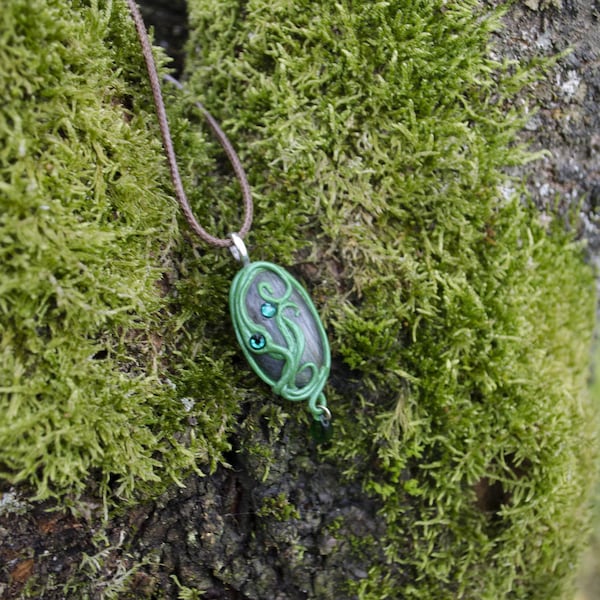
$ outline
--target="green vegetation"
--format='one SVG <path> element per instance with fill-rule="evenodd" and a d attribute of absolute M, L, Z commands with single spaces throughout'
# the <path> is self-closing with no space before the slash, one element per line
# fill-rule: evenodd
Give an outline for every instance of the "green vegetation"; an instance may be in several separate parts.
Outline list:
<path fill-rule="evenodd" d="M 39 496 L 82 490 L 92 480 L 101 493 L 129 497 L 134 490 L 166 484 L 197 465 L 215 465 L 228 444 L 227 434 L 237 406 L 231 365 L 221 354 L 219 336 L 205 335 L 204 310 L 194 311 L 194 304 L 214 295 L 212 321 L 225 318 L 227 292 L 220 279 L 201 275 L 177 228 L 177 208 L 163 188 L 168 181 L 138 49 L 126 7 L 119 2 L 98 3 L 31 0 L 10 0 L 0 15 L 0 81 L 3 97 L 0 119 L 0 258 L 3 268 L 0 286 L 0 469 L 4 479 L 32 482 Z M 176 260 L 185 251 L 186 283 L 175 298 L 180 268 Z M 196 402 L 187 412 L 182 398 Z"/>
<path fill-rule="evenodd" d="M 600 481 L 596 480 L 596 485 L 593 496 L 592 532 L 589 545 L 584 554 L 579 575 L 578 584 L 578 593 L 575 600 L 592 600 L 600 595 Z M 591 387 L 591 395 L 595 402 L 600 402 L 600 349 L 595 342 L 593 365 L 593 375 Z"/>
<path fill-rule="evenodd" d="M 380 542 L 389 564 L 375 565 L 357 589 L 361 598 L 554 598 L 569 588 L 586 529 L 595 422 L 586 386 L 594 311 L 593 274 L 583 261 L 582 251 L 556 223 L 548 226 L 520 201 L 503 169 L 529 159 L 513 140 L 525 117 L 513 99 L 535 72 L 491 59 L 488 36 L 498 24 L 498 14 L 484 15 L 477 1 L 312 2 L 194 0 L 191 4 L 194 58 L 188 68 L 192 88 L 235 131 L 258 196 L 256 240 L 269 239 L 255 251 L 265 258 L 310 265 L 316 301 L 324 305 L 336 356 L 342 358 L 358 391 L 341 390 L 331 403 L 337 413 L 336 442 L 328 454 L 383 501 L 389 535 Z"/>
<path fill-rule="evenodd" d="M 500 15 L 484 13 L 476 0 L 324 0 L 190 0 L 189 86 L 232 134 L 255 190 L 256 224 L 249 238 L 250 256 L 292 267 L 310 286 L 331 336 L 337 385 L 327 390 L 337 433 L 327 455 L 381 501 L 388 532 L 361 556 L 385 555 L 387 563 L 367 565 L 369 576 L 351 584 L 359 598 L 480 599 L 515 598 L 548 600 L 568 594 L 589 521 L 587 504 L 593 483 L 596 416 L 586 388 L 595 302 L 592 271 L 584 262 L 582 248 L 555 222 L 549 224 L 519 200 L 520 186 L 502 171 L 531 158 L 513 141 L 526 116 L 514 99 L 538 71 L 495 61 L 489 51 L 489 39 Z M 32 484 L 40 497 L 81 491 L 92 484 L 101 495 L 130 499 L 136 491 L 154 493 L 194 469 L 215 467 L 228 447 L 241 403 L 262 397 L 263 388 L 240 367 L 226 315 L 228 286 L 236 267 L 225 253 L 192 245 L 174 204 L 138 46 L 124 3 L 118 1 L 10 0 L 0 13 L 0 174 L 0 468 L 3 479 Z M 209 135 L 203 133 L 186 97 L 170 102 L 175 141 L 197 214 L 210 231 L 223 236 L 239 218 L 239 192 Z M 280 501 L 264 509 L 291 518 L 293 506 Z M 256 422 L 264 403 L 251 403 L 249 422 Z M 268 477 L 270 452 L 255 456 Z M 283 413 L 275 411 L 270 428 L 277 435 Z M 303 409 L 286 405 L 292 419 Z"/>
<path fill-rule="evenodd" d="M 292 519 L 300 519 L 300 514 L 298 510 L 282 492 L 276 496 L 265 498 L 260 509 L 257 513 L 257 516 L 265 518 L 273 518 L 280 521 L 286 521 Z"/>

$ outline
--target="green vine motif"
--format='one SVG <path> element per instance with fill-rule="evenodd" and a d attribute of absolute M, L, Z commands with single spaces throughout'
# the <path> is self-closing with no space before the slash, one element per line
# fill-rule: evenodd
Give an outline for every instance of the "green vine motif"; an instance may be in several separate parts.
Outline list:
<path fill-rule="evenodd" d="M 263 381 L 270 385 L 275 393 L 291 401 L 308 401 L 308 407 L 315 420 L 321 420 L 329 415 L 325 397 L 322 391 L 327 380 L 330 368 L 330 351 L 325 331 L 312 301 L 301 285 L 285 270 L 271 263 L 261 262 L 247 263 L 234 278 L 230 292 L 230 308 L 237 339 L 250 365 Z"/>

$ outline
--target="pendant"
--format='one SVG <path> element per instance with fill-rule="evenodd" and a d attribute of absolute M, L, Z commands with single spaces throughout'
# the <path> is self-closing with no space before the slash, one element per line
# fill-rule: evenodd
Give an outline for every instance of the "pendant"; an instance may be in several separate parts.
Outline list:
<path fill-rule="evenodd" d="M 275 393 L 290 401 L 307 401 L 309 410 L 322 429 L 317 437 L 329 437 L 331 416 L 323 391 L 330 369 L 330 349 L 323 325 L 311 299 L 299 282 L 284 269 L 270 262 L 250 262 L 244 244 L 239 236 L 232 234 L 234 245 L 231 249 L 235 257 L 244 264 L 233 280 L 229 296 L 231 316 L 237 339 L 248 362 L 257 375 L 270 386 Z"/>

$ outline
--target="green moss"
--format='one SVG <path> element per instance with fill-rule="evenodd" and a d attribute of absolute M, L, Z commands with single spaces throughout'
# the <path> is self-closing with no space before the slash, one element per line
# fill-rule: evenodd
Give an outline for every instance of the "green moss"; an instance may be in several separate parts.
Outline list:
<path fill-rule="evenodd" d="M 567 593 L 587 527 L 596 424 L 586 386 L 594 306 L 593 276 L 580 247 L 556 224 L 547 227 L 517 197 L 504 169 L 531 158 L 514 143 L 525 114 L 513 100 L 536 73 L 492 59 L 488 44 L 499 14 L 485 14 L 476 0 L 314 2 L 283 0 L 191 1 L 190 85 L 223 123 L 246 164 L 255 192 L 257 220 L 249 240 L 252 256 L 294 266 L 310 286 L 331 334 L 337 383 L 327 394 L 336 417 L 336 437 L 327 455 L 382 502 L 387 535 L 370 538 L 371 557 L 385 556 L 354 589 L 359 598 L 558 598 Z M 129 498 L 136 490 L 155 492 L 195 469 L 215 467 L 222 458 L 241 402 L 257 395 L 255 382 L 236 363 L 225 313 L 227 290 L 235 267 L 225 254 L 189 245 L 185 228 L 179 229 L 137 41 L 123 2 L 11 0 L 0 14 L 0 80 L 4 104 L 0 119 L 0 256 L 4 269 L 0 289 L 0 461 L 2 478 L 31 483 L 39 496 L 79 492 L 91 483 L 100 494 Z M 240 219 L 239 193 L 184 97 L 170 102 L 175 139 L 197 214 L 210 231 L 223 236 Z M 267 477 L 274 455 L 257 449 L 252 432 L 264 409 L 255 409 L 241 441 Z M 280 408 L 270 414 L 269 429 L 276 436 L 284 416 Z"/>
<path fill-rule="evenodd" d="M 175 575 L 173 575 L 172 578 L 178 588 L 178 600 L 200 600 L 204 596 L 204 592 L 196 589 L 190 588 L 181 584 Z"/>
<path fill-rule="evenodd" d="M 278 521 L 287 521 L 291 519 L 300 519 L 300 513 L 294 504 L 286 497 L 284 493 L 281 493 L 276 496 L 265 498 L 260 509 L 256 512 L 258 517 L 265 517 L 274 519 Z"/>
<path fill-rule="evenodd" d="M 334 355 L 344 360 L 358 386 L 336 403 L 336 442 L 328 454 L 383 501 L 388 533 L 379 543 L 388 559 L 387 565 L 375 565 L 357 590 L 361 598 L 559 598 L 569 587 L 587 527 L 595 422 L 586 384 L 594 316 L 593 273 L 584 261 L 583 251 L 559 225 L 546 226 L 519 200 L 520 186 L 506 177 L 505 168 L 531 159 L 514 141 L 525 116 L 513 98 L 536 75 L 535 70 L 495 61 L 489 50 L 490 33 L 498 26 L 498 14 L 484 14 L 477 1 L 393 2 L 192 1 L 191 10 L 194 58 L 188 68 L 192 87 L 235 135 L 257 193 L 257 224 L 252 238 L 261 257 L 304 266 L 332 334 Z"/>
<path fill-rule="evenodd" d="M 129 497 L 134 489 L 156 488 L 200 465 L 215 466 L 227 444 L 227 430 L 237 406 L 230 363 L 221 355 L 220 340 L 205 335 L 205 314 L 193 312 L 194 304 L 214 295 L 213 278 L 207 278 L 201 259 L 186 258 L 186 285 L 179 286 L 178 256 L 189 254 L 177 225 L 178 209 L 162 187 L 168 181 L 137 42 L 124 2 L 9 1 L 0 14 L 0 80 L 3 97 L 0 118 L 0 259 L 4 267 L 0 289 L 0 470 L 5 479 L 32 482 L 39 496 L 82 490 L 92 473 L 101 493 Z M 224 303 L 210 319 L 224 317 Z"/>

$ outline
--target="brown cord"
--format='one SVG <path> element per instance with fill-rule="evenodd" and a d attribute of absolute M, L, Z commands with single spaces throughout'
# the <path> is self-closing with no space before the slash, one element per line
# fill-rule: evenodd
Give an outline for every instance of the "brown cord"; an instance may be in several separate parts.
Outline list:
<path fill-rule="evenodd" d="M 199 224 L 194 215 L 184 190 L 175 155 L 158 74 L 152 51 L 152 47 L 140 12 L 134 0 L 127 0 L 130 11 L 134 21 L 148 73 L 164 149 L 168 163 L 176 197 L 191 228 L 199 237 L 209 244 L 218 247 L 232 247 L 232 240 L 228 238 L 218 238 L 211 235 Z M 244 217 L 242 226 L 237 233 L 241 239 L 249 232 L 251 226 L 253 213 L 253 205 L 250 188 L 246 175 L 240 160 L 231 143 L 216 121 L 200 103 L 194 103 L 202 113 L 230 161 L 241 187 L 244 204 Z M 168 80 L 179 88 L 184 87 L 175 79 L 166 75 Z"/>

